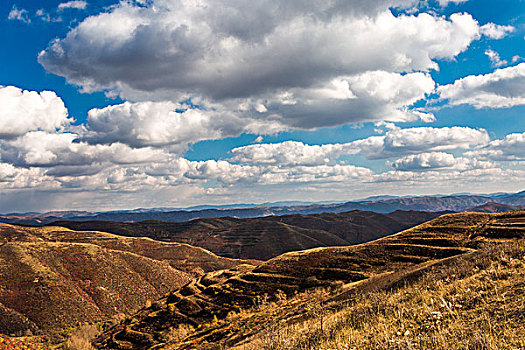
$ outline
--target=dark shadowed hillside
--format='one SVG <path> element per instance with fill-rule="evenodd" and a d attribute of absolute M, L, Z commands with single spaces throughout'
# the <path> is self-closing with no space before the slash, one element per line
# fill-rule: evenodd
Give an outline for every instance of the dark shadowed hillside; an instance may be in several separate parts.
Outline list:
<path fill-rule="evenodd" d="M 137 223 L 122 223 L 95 221 L 89 222 L 60 221 L 53 224 L 77 230 L 95 230 L 130 236 L 147 236 L 159 240 L 180 242 L 204 248 L 222 256 L 234 258 L 266 260 L 286 252 L 326 246 L 342 246 L 367 242 L 402 230 L 432 219 L 443 213 L 437 213 L 406 211 L 398 211 L 388 214 L 383 214 L 372 212 L 351 211 L 342 213 L 327 213 L 307 215 L 290 215 L 243 219 L 232 218 L 208 219 L 198 219 L 183 223 L 149 221 Z"/>
<path fill-rule="evenodd" d="M 62 227 L 22 227 L 0 224 L 0 316 L 0 333 L 13 334 L 50 334 L 59 335 L 62 331 L 79 323 L 106 320 L 116 315 L 134 312 L 148 302 L 159 298 L 168 292 L 207 272 L 232 267 L 245 262 L 219 257 L 203 249 L 177 243 L 157 242 L 147 238 L 128 238 L 100 232 L 76 232 Z"/>
<path fill-rule="evenodd" d="M 322 320 L 347 307 L 357 307 L 355 314 L 349 314 L 346 323 L 337 319 L 341 327 L 359 325 L 366 331 L 366 320 L 360 318 L 359 308 L 368 305 L 366 296 L 381 291 L 393 291 L 401 289 L 402 294 L 383 306 L 393 309 L 393 305 L 399 305 L 394 313 L 376 321 L 374 317 L 382 310 L 379 305 L 372 311 L 363 313 L 368 319 L 393 329 L 393 338 L 382 340 L 383 330 L 378 329 L 367 337 L 352 339 L 352 334 L 361 336 L 361 328 L 350 329 L 339 344 L 357 341 L 368 344 L 365 348 L 401 349 L 408 339 L 412 345 L 418 334 L 425 348 L 444 348 L 448 338 L 435 332 L 436 320 L 453 328 L 453 322 L 475 322 L 490 340 L 479 339 L 466 324 L 456 334 L 449 333 L 464 344 L 471 342 L 481 345 L 473 348 L 497 349 L 488 342 L 500 342 L 502 336 L 508 337 L 503 348 L 519 348 L 523 331 L 523 297 L 509 292 L 523 287 L 524 263 L 525 211 L 500 214 L 451 214 L 394 235 L 371 242 L 347 247 L 320 248 L 284 254 L 257 266 L 243 265 L 227 270 L 209 273 L 189 283 L 100 336 L 95 344 L 101 349 L 219 349 L 232 347 L 254 349 L 314 349 L 322 340 L 329 344 L 325 349 L 335 348 L 337 329 L 327 330 Z M 409 286 L 421 280 L 425 284 L 416 288 L 424 288 L 442 280 L 427 293 L 434 293 L 441 288 L 443 294 L 425 299 L 408 299 Z M 404 320 L 415 317 L 409 310 L 417 305 L 417 300 L 430 303 L 422 316 L 421 324 L 415 322 L 409 326 Z M 446 287 L 454 281 L 475 276 L 470 284 L 477 294 L 471 297 L 466 288 L 446 291 Z M 500 286 L 500 292 L 514 297 L 507 302 L 515 308 L 502 312 L 496 311 L 504 306 L 505 297 L 493 286 Z M 275 347 L 281 339 L 281 329 L 294 332 L 281 347 Z M 293 327 L 310 321 L 309 328 L 302 330 Z M 476 319 L 478 312 L 489 318 L 484 320 Z M 392 294 L 384 294 L 377 300 L 387 300 Z M 398 336 L 404 336 L 405 342 L 397 343 Z M 493 311 L 485 312 L 477 308 L 483 306 Z M 509 332 L 501 333 L 505 327 L 511 327 Z"/>

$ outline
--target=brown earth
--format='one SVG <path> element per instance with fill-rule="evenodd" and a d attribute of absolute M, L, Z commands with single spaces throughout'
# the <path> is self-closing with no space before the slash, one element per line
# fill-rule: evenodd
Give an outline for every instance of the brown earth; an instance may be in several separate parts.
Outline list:
<path fill-rule="evenodd" d="M 266 260 L 287 252 L 303 250 L 317 247 L 344 246 L 366 242 L 398 232 L 437 217 L 443 213 L 408 211 L 398 211 L 388 214 L 358 211 L 340 213 L 327 213 L 307 215 L 291 215 L 241 219 L 228 217 L 217 219 L 198 219 L 183 223 L 148 221 L 137 223 L 123 223 L 104 221 L 90 221 L 86 222 L 62 221 L 53 224 L 77 230 L 94 230 L 129 236 L 147 236 L 157 240 L 181 242 L 204 248 L 218 255 L 231 258 Z"/>
<path fill-rule="evenodd" d="M 61 332 L 84 322 L 98 322 L 122 314 L 128 314 L 136 311 L 151 301 L 156 300 L 170 291 L 207 272 L 232 267 L 245 262 L 217 256 L 203 249 L 177 243 L 158 242 L 147 238 L 128 238 L 100 232 L 79 232 L 60 227 L 23 227 L 0 223 L 0 333 L 17 335 L 44 334 L 58 336 Z"/>
<path fill-rule="evenodd" d="M 243 265 L 227 270 L 212 272 L 192 281 L 146 308 L 100 336 L 95 343 L 98 348 L 111 349 L 222 349 L 239 345 L 272 325 L 291 325 L 319 315 L 308 308 L 313 294 L 324 312 L 334 310 L 366 293 L 403 287 L 418 280 L 430 270 L 455 264 L 460 258 L 473 257 L 480 253 L 488 246 L 520 241 L 525 238 L 525 210 L 500 214 L 465 213 L 445 215 L 427 223 L 375 241 L 353 246 L 309 249 L 305 251 L 287 253 L 256 266 Z M 272 302 L 279 307 L 263 307 L 268 301 Z"/>

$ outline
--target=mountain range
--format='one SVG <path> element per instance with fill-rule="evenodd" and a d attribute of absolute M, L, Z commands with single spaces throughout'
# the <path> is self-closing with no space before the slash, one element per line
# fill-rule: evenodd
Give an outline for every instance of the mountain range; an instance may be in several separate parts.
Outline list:
<path fill-rule="evenodd" d="M 525 207 L 525 191 L 515 193 L 499 193 L 483 195 L 459 194 L 459 195 L 402 197 L 380 196 L 372 197 L 358 201 L 352 201 L 341 203 L 318 203 L 308 204 L 285 202 L 263 205 L 255 205 L 251 204 L 213 207 L 204 206 L 181 210 L 172 210 L 168 208 L 143 209 L 103 212 L 69 211 L 41 213 L 13 213 L 0 216 L 0 222 L 15 224 L 44 225 L 56 221 L 66 219 L 72 221 L 93 221 L 138 222 L 148 220 L 153 220 L 173 222 L 183 222 L 200 218 L 215 218 L 228 217 L 243 218 L 260 217 L 273 215 L 278 216 L 293 214 L 312 214 L 328 212 L 336 213 L 354 210 L 361 210 L 388 213 L 400 210 L 431 211 L 431 212 L 446 211 L 462 212 L 490 202 L 513 206 L 517 208 Z"/>

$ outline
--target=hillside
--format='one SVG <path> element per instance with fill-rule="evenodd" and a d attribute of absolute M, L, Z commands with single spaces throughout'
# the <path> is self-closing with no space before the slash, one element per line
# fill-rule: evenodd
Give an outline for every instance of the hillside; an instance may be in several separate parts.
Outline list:
<path fill-rule="evenodd" d="M 63 330 L 83 322 L 92 322 L 110 319 L 119 315 L 132 313 L 149 302 L 159 298 L 168 292 L 207 272 L 232 267 L 245 262 L 219 257 L 203 249 L 176 243 L 157 242 L 147 238 L 128 238 L 100 232 L 78 232 L 60 227 L 23 227 L 0 224 L 0 311 L 0 334 L 41 334 L 59 336 Z"/>
<path fill-rule="evenodd" d="M 307 215 L 291 215 L 241 219 L 227 217 L 218 219 L 198 219 L 183 223 L 149 221 L 137 223 L 121 223 L 97 221 L 91 222 L 60 221 L 52 224 L 79 230 L 95 230 L 136 237 L 145 236 L 159 240 L 180 242 L 204 248 L 221 256 L 233 258 L 266 260 L 287 252 L 303 250 L 317 247 L 344 246 L 366 242 L 398 232 L 434 218 L 443 213 L 437 213 L 406 211 L 398 211 L 388 214 L 370 212 L 352 211 L 341 213 L 327 213 Z"/>
<path fill-rule="evenodd" d="M 487 341 L 501 342 L 504 335 L 509 348 L 520 348 L 523 343 L 523 287 L 525 280 L 525 211 L 500 214 L 464 213 L 446 215 L 416 227 L 375 241 L 353 246 L 324 248 L 287 253 L 256 266 L 241 265 L 229 270 L 208 273 L 171 293 L 100 336 L 96 342 L 97 347 L 108 349 L 194 349 L 215 349 L 235 347 L 239 349 L 308 349 L 328 343 L 324 349 L 347 348 L 355 342 L 364 344 L 363 349 L 405 349 L 408 343 L 420 339 L 425 348 L 432 348 L 431 343 L 443 345 L 448 335 L 436 333 L 436 319 L 451 328 L 454 321 L 464 322 L 463 334 L 471 338 L 458 339 L 464 342 L 477 341 L 467 321 L 479 322 L 483 329 L 492 329 L 477 337 L 491 337 Z M 410 314 L 409 302 L 416 303 L 417 282 L 427 290 L 417 302 L 434 304 L 418 314 Z M 415 317 L 428 318 L 430 323 L 408 327 Z M 469 278 L 476 293 L 452 287 L 467 286 Z M 486 305 L 491 308 L 480 315 L 489 319 L 477 320 L 478 310 Z M 345 311 L 349 320 L 345 323 L 336 315 Z M 383 323 L 387 324 L 377 336 L 372 332 Z M 287 347 L 275 345 L 287 335 Z M 329 333 L 324 322 L 325 316 L 333 328 Z M 480 346 L 474 348 L 498 349 L 497 345 Z M 343 335 L 344 343 L 335 344 L 337 337 Z M 382 339 L 389 332 L 393 333 L 394 339 Z M 464 313 L 449 311 L 465 307 Z M 441 289 L 432 288 L 438 282 Z M 380 305 L 389 306 L 384 311 Z M 499 291 L 493 286 L 502 286 Z M 298 327 L 306 324 L 302 331 Z"/>

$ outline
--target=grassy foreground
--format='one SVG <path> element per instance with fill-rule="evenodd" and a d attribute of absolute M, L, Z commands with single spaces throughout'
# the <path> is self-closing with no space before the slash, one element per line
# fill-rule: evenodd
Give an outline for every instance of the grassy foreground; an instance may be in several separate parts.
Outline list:
<path fill-rule="evenodd" d="M 273 349 L 434 349 L 525 349 L 525 242 L 519 241 L 498 246 L 488 245 L 476 253 L 458 258 L 453 264 L 434 268 L 416 282 L 390 291 L 380 291 L 363 294 L 337 310 L 327 310 L 317 303 L 313 294 L 310 308 L 316 312 L 309 320 L 291 325 L 269 324 L 264 332 L 258 334 L 233 349 L 238 350 Z"/>

